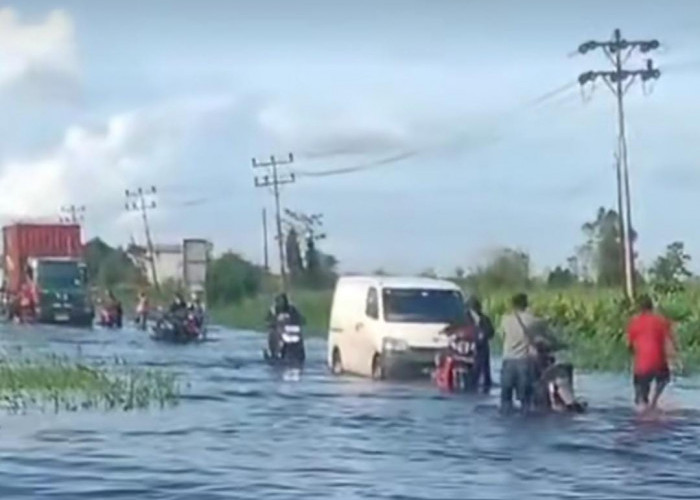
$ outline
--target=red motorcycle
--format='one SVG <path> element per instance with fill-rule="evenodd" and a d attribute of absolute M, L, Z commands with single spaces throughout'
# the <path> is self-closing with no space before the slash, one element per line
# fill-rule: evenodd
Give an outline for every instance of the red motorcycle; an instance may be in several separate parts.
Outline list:
<path fill-rule="evenodd" d="M 437 355 L 435 361 L 436 367 L 433 375 L 436 385 L 442 390 L 453 392 L 468 391 L 476 389 L 476 378 L 474 374 L 476 329 L 470 325 L 451 325 L 441 332 L 448 337 L 447 347 Z"/>
<path fill-rule="evenodd" d="M 122 313 L 120 305 L 115 304 L 104 307 L 99 311 L 99 319 L 98 324 L 103 327 L 108 328 L 114 329 L 114 328 L 118 329 L 122 328 Z"/>

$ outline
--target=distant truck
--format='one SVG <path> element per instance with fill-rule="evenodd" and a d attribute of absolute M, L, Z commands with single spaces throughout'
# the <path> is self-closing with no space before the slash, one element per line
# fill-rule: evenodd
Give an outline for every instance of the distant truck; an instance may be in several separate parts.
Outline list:
<path fill-rule="evenodd" d="M 3 228 L 3 300 L 8 318 L 45 323 L 61 323 L 79 326 L 90 326 L 94 319 L 94 309 L 88 289 L 87 269 L 83 259 L 83 249 L 80 226 L 68 224 L 49 224 L 17 223 Z"/>

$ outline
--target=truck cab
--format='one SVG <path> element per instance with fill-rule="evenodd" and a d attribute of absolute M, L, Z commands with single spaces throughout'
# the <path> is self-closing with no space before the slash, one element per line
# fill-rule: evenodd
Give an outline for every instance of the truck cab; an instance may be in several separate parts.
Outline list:
<path fill-rule="evenodd" d="M 46 322 L 67 323 L 81 325 L 91 324 L 94 317 L 94 308 L 88 293 L 87 269 L 84 263 L 79 259 L 68 257 L 55 257 L 51 258 L 29 258 L 27 274 L 34 288 L 36 315 L 37 321 Z"/>
<path fill-rule="evenodd" d="M 80 226 L 76 224 L 25 222 L 18 222 L 3 228 L 3 304 L 10 319 L 32 322 L 64 323 L 79 326 L 90 326 L 94 319 L 94 309 L 88 290 L 86 267 L 84 263 Z"/>

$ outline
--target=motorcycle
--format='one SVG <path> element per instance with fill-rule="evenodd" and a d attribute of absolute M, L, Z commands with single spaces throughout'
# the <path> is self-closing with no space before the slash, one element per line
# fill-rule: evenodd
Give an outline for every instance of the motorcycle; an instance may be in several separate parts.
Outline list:
<path fill-rule="evenodd" d="M 293 364 L 300 365 L 304 363 L 305 359 L 305 350 L 301 326 L 290 322 L 289 315 L 282 314 L 278 316 L 274 330 L 271 334 L 270 345 L 263 353 L 264 359 L 271 363 Z"/>
<path fill-rule="evenodd" d="M 555 346 L 538 345 L 537 371 L 538 377 L 535 386 L 535 407 L 541 410 L 559 412 L 583 413 L 587 408 L 587 403 L 580 399 L 576 398 L 574 391 L 573 364 L 558 362 L 554 354 L 564 348 L 563 344 Z"/>
<path fill-rule="evenodd" d="M 157 319 L 153 327 L 153 332 L 151 336 L 152 340 L 165 341 L 179 343 L 186 343 L 196 341 L 203 339 L 204 335 L 203 327 L 194 314 L 190 312 L 183 316 L 172 314 L 167 314 Z"/>
<path fill-rule="evenodd" d="M 433 377 L 436 384 L 442 390 L 453 392 L 461 392 L 472 391 L 476 389 L 476 378 L 474 373 L 475 361 L 475 333 L 474 328 L 464 325 L 449 326 L 440 333 L 447 336 L 448 340 L 446 348 L 436 356 Z"/>
<path fill-rule="evenodd" d="M 122 319 L 119 314 L 116 308 L 108 307 L 110 308 L 105 307 L 100 310 L 99 315 L 99 319 L 98 324 L 103 327 L 108 328 L 122 328 Z"/>

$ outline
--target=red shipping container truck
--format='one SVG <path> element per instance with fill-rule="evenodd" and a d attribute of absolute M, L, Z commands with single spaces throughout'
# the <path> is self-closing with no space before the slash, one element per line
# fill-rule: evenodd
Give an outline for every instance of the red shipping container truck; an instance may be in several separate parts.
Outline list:
<path fill-rule="evenodd" d="M 91 324 L 95 313 L 88 294 L 86 270 L 83 261 L 83 249 L 80 226 L 73 224 L 49 224 L 17 223 L 3 228 L 3 250 L 4 288 L 9 315 L 37 320 L 43 322 L 63 322 L 75 324 Z"/>

